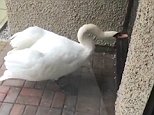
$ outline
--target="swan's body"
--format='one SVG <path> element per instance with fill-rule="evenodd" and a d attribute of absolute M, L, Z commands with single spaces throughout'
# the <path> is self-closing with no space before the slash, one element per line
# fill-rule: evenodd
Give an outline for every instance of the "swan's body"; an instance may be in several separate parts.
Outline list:
<path fill-rule="evenodd" d="M 84 36 L 86 32 L 91 32 L 102 38 L 106 37 L 110 37 L 114 36 L 117 32 L 113 31 L 103 32 L 95 25 L 91 24 L 88 24 L 81 27 L 78 32 L 78 39 L 80 43 L 78 43 L 67 38 L 56 34 L 38 27 L 30 27 L 23 31 L 15 34 L 10 38 L 12 39 L 10 43 L 13 48 L 14 48 L 12 51 L 8 52 L 7 56 L 3 59 L 5 59 L 5 65 L 7 70 L 5 71 L 3 76 L 0 79 L 1 80 L 3 80 L 11 78 L 16 78 L 28 80 L 33 81 L 47 80 L 50 79 L 55 80 L 59 78 L 64 75 L 68 74 L 72 72 L 82 65 L 84 61 L 88 59 L 89 55 L 90 56 L 94 49 L 94 44 L 92 40 L 88 39 Z"/>

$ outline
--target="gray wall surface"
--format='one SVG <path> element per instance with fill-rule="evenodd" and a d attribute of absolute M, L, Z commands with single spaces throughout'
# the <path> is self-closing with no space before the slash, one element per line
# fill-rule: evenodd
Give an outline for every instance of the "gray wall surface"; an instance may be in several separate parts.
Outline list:
<path fill-rule="evenodd" d="M 137 16 L 134 25 L 133 29 L 129 48 L 128 55 L 123 76 L 119 90 L 117 94 L 116 106 L 115 107 L 116 111 L 116 115 L 142 115 L 154 83 L 154 1 L 152 0 L 139 0 L 139 4 L 137 12 Z"/>
<path fill-rule="evenodd" d="M 11 31 L 12 34 L 16 32 L 20 31 L 30 26 L 35 25 L 42 27 L 46 29 L 54 32 L 61 35 L 68 37 L 72 39 L 76 39 L 76 35 L 79 28 L 81 26 L 86 23 L 93 23 L 97 25 L 103 30 L 112 30 L 121 31 L 123 27 L 123 24 L 126 13 L 127 5 L 127 1 L 129 0 L 6 0 L 6 4 L 8 9 L 9 24 Z M 103 40 L 98 40 L 97 43 L 99 44 L 103 44 Z"/>

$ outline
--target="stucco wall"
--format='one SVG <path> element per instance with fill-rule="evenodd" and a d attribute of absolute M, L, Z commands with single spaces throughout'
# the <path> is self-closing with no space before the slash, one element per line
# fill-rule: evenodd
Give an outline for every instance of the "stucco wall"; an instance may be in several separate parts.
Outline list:
<path fill-rule="evenodd" d="M 154 83 L 154 1 L 152 0 L 139 0 L 139 4 L 137 12 L 137 16 L 134 25 L 133 29 L 128 53 L 128 57 L 126 63 L 121 84 L 119 90 L 117 94 L 116 107 L 115 106 L 116 111 L 116 115 L 142 115 Z"/>
<path fill-rule="evenodd" d="M 6 4 L 8 9 L 9 24 L 11 31 L 12 34 L 16 32 L 24 29 L 29 26 L 36 25 L 52 31 L 65 36 L 75 39 L 76 37 L 77 30 L 78 30 L 80 26 L 86 23 L 93 23 L 99 25 L 102 29 L 103 30 L 114 30 L 121 31 L 123 27 L 123 23 L 126 12 L 127 6 L 127 1 L 129 0 L 6 0 Z M 97 43 L 101 44 L 104 42 L 102 41 L 97 41 Z"/>

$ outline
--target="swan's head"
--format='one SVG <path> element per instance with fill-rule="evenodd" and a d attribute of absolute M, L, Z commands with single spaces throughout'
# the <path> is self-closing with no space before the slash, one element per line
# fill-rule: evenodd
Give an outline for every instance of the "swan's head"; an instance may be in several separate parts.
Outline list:
<path fill-rule="evenodd" d="M 89 32 L 96 35 L 97 37 L 101 39 L 114 37 L 115 38 L 119 39 L 122 38 L 128 38 L 128 35 L 125 33 L 113 31 L 102 31 L 97 25 L 91 24 L 86 24 L 81 27 L 80 28 L 77 34 L 78 40 L 80 42 L 82 42 L 85 36 L 83 35 L 88 32 Z"/>
<path fill-rule="evenodd" d="M 110 31 L 106 31 L 102 33 L 101 32 L 100 37 L 107 38 L 113 37 L 117 39 L 124 39 L 128 38 L 128 34 L 122 32 Z"/>
<path fill-rule="evenodd" d="M 128 34 L 127 33 L 119 32 L 117 33 L 113 36 L 113 37 L 117 39 L 127 39 L 128 38 Z"/>
<path fill-rule="evenodd" d="M 112 38 L 121 39 L 128 38 L 128 35 L 124 33 L 120 32 L 112 31 L 102 31 L 97 25 L 91 24 L 86 24 L 79 28 L 77 35 L 78 39 L 78 40 L 80 43 L 90 49 L 92 49 L 91 51 L 94 49 L 95 45 L 92 39 L 86 39 L 88 38 L 84 35 L 87 33 L 88 33 L 88 32 L 93 34 L 97 36 L 97 38 L 102 39 L 106 40 L 104 39 L 108 38 L 107 39 L 111 38 L 114 39 Z"/>

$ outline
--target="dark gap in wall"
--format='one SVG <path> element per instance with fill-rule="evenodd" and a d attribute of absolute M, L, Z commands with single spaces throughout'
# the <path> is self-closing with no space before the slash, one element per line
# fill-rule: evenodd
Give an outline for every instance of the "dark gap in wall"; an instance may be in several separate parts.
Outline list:
<path fill-rule="evenodd" d="M 121 82 L 122 76 L 124 69 L 127 56 L 128 49 L 129 45 L 130 38 L 132 31 L 135 19 L 136 19 L 136 16 L 138 4 L 138 0 L 129 0 L 128 2 L 127 13 L 125 17 L 125 19 L 123 25 L 123 30 L 121 31 L 128 33 L 129 37 L 129 39 L 123 39 L 125 40 L 117 39 L 116 42 L 116 50 L 117 48 L 116 55 L 116 85 L 117 91 Z"/>
<path fill-rule="evenodd" d="M 143 113 L 143 115 L 154 115 L 154 85 L 152 89 L 152 90 L 147 103 Z"/>

